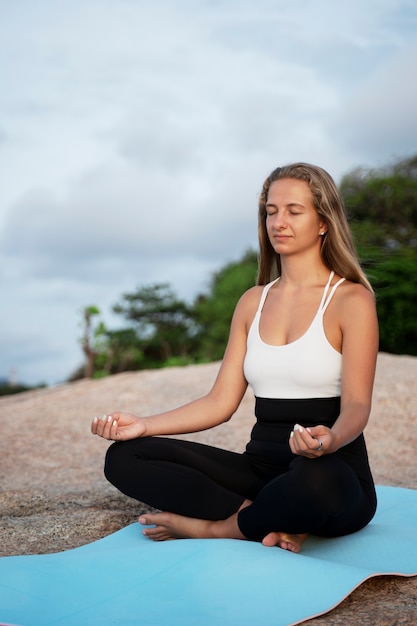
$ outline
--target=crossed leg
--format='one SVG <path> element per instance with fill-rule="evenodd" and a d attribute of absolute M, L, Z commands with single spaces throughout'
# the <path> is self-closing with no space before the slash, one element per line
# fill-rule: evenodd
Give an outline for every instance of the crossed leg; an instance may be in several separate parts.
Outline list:
<path fill-rule="evenodd" d="M 233 515 L 224 520 L 215 521 L 193 518 L 167 512 L 141 515 L 138 520 L 143 526 L 155 525 L 151 528 L 145 528 L 142 534 L 155 541 L 162 541 L 180 538 L 227 538 L 243 540 L 247 539 L 240 530 L 238 524 L 238 512 L 251 504 L 251 500 L 245 500 L 237 512 Z M 279 532 L 271 532 L 265 536 L 262 542 L 264 546 L 269 547 L 276 546 L 296 553 L 300 551 L 303 542 L 306 538 L 307 534 L 291 534 Z"/>
<path fill-rule="evenodd" d="M 229 538 L 259 541 L 268 547 L 275 546 L 298 553 L 306 536 L 305 531 L 334 536 L 351 532 L 367 523 L 369 508 L 357 476 L 345 462 L 330 455 L 313 460 L 298 457 L 291 462 L 288 471 L 264 484 L 254 472 L 246 456 L 191 442 L 160 438 L 149 438 L 113 444 L 108 450 L 106 462 L 106 477 L 122 492 L 157 509 L 175 512 L 140 515 L 139 522 L 148 528 L 143 529 L 144 535 L 156 541 L 178 538 Z"/>

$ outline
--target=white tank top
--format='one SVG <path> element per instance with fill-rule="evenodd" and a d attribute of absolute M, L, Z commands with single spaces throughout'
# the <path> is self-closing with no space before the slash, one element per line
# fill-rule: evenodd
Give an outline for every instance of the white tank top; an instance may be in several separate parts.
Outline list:
<path fill-rule="evenodd" d="M 276 346 L 265 343 L 261 338 L 259 330 L 260 316 L 269 290 L 277 280 L 267 284 L 264 288 L 257 311 L 247 336 L 247 350 L 244 363 L 244 373 L 256 396 L 260 398 L 295 399 L 337 397 L 341 392 L 341 378 L 342 356 L 328 341 L 324 331 L 323 320 L 324 313 L 337 288 L 345 279 L 341 278 L 329 291 L 334 272 L 331 272 L 328 282 L 325 287 L 319 308 L 308 330 L 297 340 L 285 345 Z"/>

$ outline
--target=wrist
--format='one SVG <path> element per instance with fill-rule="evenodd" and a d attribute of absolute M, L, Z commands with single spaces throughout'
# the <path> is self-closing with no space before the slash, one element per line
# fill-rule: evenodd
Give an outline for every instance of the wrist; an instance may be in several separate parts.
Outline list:
<path fill-rule="evenodd" d="M 141 437 L 147 437 L 151 436 L 149 425 L 146 419 L 142 417 L 137 417 L 137 421 L 139 433 L 140 438 Z"/>
<path fill-rule="evenodd" d="M 327 453 L 331 453 L 335 452 L 344 445 L 343 442 L 342 434 L 335 429 L 331 429 L 331 442 Z"/>

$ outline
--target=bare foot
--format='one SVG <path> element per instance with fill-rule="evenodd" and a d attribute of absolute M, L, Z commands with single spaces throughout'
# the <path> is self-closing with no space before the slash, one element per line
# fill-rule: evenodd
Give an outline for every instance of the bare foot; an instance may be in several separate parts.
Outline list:
<path fill-rule="evenodd" d="M 138 522 L 143 525 L 156 525 L 152 528 L 147 528 L 142 531 L 144 535 L 156 541 L 161 541 L 180 538 L 203 538 L 208 537 L 210 531 L 209 526 L 210 522 L 206 520 L 201 520 L 187 517 L 175 514 L 162 512 L 154 514 L 145 514 L 140 516 Z"/>
<path fill-rule="evenodd" d="M 292 534 L 280 532 L 272 532 L 267 534 L 262 541 L 262 545 L 269 547 L 277 546 L 281 548 L 295 553 L 299 553 L 302 545 L 308 535 L 306 534 Z"/>
<path fill-rule="evenodd" d="M 176 514 L 162 512 L 164 513 L 146 514 L 140 516 L 138 522 L 143 525 L 154 525 L 154 528 L 147 528 L 142 531 L 144 535 L 155 541 L 162 541 L 180 538 L 225 538 L 246 539 L 241 533 L 237 525 L 237 514 L 233 515 L 225 520 L 214 521 L 191 518 Z"/>

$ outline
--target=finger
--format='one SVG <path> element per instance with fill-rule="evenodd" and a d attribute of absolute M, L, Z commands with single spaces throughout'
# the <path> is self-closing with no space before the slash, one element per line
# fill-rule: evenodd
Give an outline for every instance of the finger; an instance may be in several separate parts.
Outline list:
<path fill-rule="evenodd" d="M 290 443 L 290 445 L 293 453 L 298 455 L 302 455 L 305 456 L 307 450 L 305 444 L 297 442 L 294 437 L 292 443 L 292 447 Z"/>
<path fill-rule="evenodd" d="M 294 427 L 294 429 L 290 434 L 290 445 L 291 449 L 294 454 L 300 454 L 301 450 L 299 435 L 298 436 L 298 432 Z"/>
<path fill-rule="evenodd" d="M 91 427 L 93 434 L 96 434 L 100 436 L 103 436 L 103 430 L 107 416 L 104 415 L 100 417 L 97 416 L 93 419 Z"/>
<path fill-rule="evenodd" d="M 152 527 L 152 526 L 146 528 L 142 530 L 142 533 L 146 536 L 151 538 L 155 538 L 161 535 L 162 534 L 166 534 L 166 530 L 164 527 L 160 526 L 156 526 Z"/>
<path fill-rule="evenodd" d="M 290 446 L 293 452 L 293 453 L 298 454 L 302 453 L 305 449 L 306 447 L 304 443 L 302 438 L 300 436 L 298 430 L 294 429 L 290 434 Z"/>
<path fill-rule="evenodd" d="M 109 438 L 113 440 L 117 440 L 118 438 L 118 434 L 117 429 L 118 431 L 118 424 L 117 420 L 112 419 L 110 430 L 110 436 Z"/>
<path fill-rule="evenodd" d="M 308 427 L 307 429 L 298 424 L 296 424 L 293 431 L 290 434 L 290 447 L 293 453 L 304 456 L 308 458 L 314 458 L 318 455 L 316 449 L 318 445 L 317 440 L 310 435 Z"/>
<path fill-rule="evenodd" d="M 106 439 L 111 440 L 115 438 L 117 430 L 117 421 L 115 420 L 114 419 L 112 415 L 107 415 L 109 416 L 105 416 L 103 432 L 103 435 Z"/>
<path fill-rule="evenodd" d="M 112 428 L 115 421 L 111 415 L 104 415 L 100 417 L 102 418 L 98 418 L 96 424 L 97 434 L 106 439 L 112 439 Z"/>
<path fill-rule="evenodd" d="M 293 441 L 296 449 L 298 453 L 301 453 L 310 450 L 309 441 L 311 438 L 307 432 L 305 428 L 304 428 L 299 424 L 295 424 L 293 432 L 294 432 Z"/>
<path fill-rule="evenodd" d="M 146 529 L 142 531 L 145 536 L 153 541 L 164 541 L 172 539 L 172 535 L 171 537 L 169 533 L 167 533 L 165 529 L 162 528 L 158 530 L 156 529 L 154 530 Z"/>
<path fill-rule="evenodd" d="M 294 431 L 291 431 L 290 434 L 289 442 L 290 448 L 293 454 L 295 454 L 296 450 L 295 452 L 294 437 Z"/>
<path fill-rule="evenodd" d="M 315 439 L 314 456 L 319 457 L 326 453 L 324 445 L 324 442 L 322 437 L 318 437 Z"/>
<path fill-rule="evenodd" d="M 102 416 L 98 418 L 97 427 L 97 433 L 102 437 L 106 437 L 106 433 L 107 415 L 102 415 Z"/>
<path fill-rule="evenodd" d="M 313 435 L 310 428 L 304 428 L 296 423 L 294 429 L 299 435 L 298 441 L 303 450 L 310 452 L 314 452 L 317 450 L 321 450 L 323 446 L 322 439 L 314 436 Z"/>
<path fill-rule="evenodd" d="M 297 423 L 297 424 L 294 425 L 294 438 L 298 445 L 301 445 L 306 443 L 306 436 L 310 437 L 309 436 L 308 433 L 304 427 Z"/>

